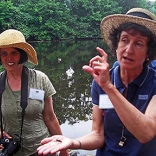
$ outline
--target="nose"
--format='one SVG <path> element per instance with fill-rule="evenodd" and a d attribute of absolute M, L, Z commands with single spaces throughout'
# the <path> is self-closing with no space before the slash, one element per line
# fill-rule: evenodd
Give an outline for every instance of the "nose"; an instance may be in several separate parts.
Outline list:
<path fill-rule="evenodd" d="M 11 58 L 13 56 L 11 54 L 7 54 L 7 58 Z"/>
<path fill-rule="evenodd" d="M 130 43 L 126 45 L 126 47 L 125 52 L 129 53 L 133 53 L 134 52 L 133 43 Z"/>
<path fill-rule="evenodd" d="M 12 54 L 7 54 L 6 56 L 7 60 L 12 60 L 13 56 L 12 58 Z"/>

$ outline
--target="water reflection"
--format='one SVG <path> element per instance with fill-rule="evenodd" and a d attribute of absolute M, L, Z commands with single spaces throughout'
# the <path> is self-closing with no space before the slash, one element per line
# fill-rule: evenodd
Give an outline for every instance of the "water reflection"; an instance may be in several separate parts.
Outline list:
<path fill-rule="evenodd" d="M 35 68 L 44 72 L 47 74 L 54 86 L 57 92 L 57 94 L 53 96 L 54 102 L 54 108 L 64 134 L 65 135 L 73 138 L 81 136 L 81 132 L 86 135 L 91 129 L 91 124 L 92 114 L 91 116 L 92 109 L 92 105 L 91 101 L 90 92 L 92 77 L 88 74 L 83 71 L 82 68 L 83 65 L 88 64 L 90 59 L 98 54 L 95 49 L 98 46 L 108 51 L 108 47 L 104 44 L 102 40 L 92 40 L 88 41 L 73 41 L 51 42 L 35 42 L 31 43 L 35 48 L 38 54 L 39 65 Z M 111 66 L 116 59 L 108 53 L 109 55 L 109 61 Z M 85 152 L 80 151 L 80 155 L 81 154 Z M 28 64 L 28 66 L 33 67 L 33 66 Z"/>

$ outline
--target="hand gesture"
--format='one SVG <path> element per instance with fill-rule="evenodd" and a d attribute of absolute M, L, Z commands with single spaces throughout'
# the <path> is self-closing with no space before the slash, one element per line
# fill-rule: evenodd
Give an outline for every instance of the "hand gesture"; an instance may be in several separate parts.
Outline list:
<path fill-rule="evenodd" d="M 98 47 L 95 49 L 102 55 L 100 56 L 96 56 L 90 60 L 89 65 L 90 66 L 85 65 L 81 68 L 87 72 L 92 75 L 95 80 L 101 87 L 105 87 L 111 83 L 110 81 L 109 66 L 108 61 L 107 63 L 108 57 L 104 50 Z"/>
<path fill-rule="evenodd" d="M 42 145 L 37 149 L 39 155 L 41 155 L 54 154 L 54 153 L 68 149 L 71 147 L 72 147 L 72 140 L 61 135 L 57 135 L 47 138 L 43 139 L 41 142 Z M 61 153 L 60 154 L 61 156 Z"/>

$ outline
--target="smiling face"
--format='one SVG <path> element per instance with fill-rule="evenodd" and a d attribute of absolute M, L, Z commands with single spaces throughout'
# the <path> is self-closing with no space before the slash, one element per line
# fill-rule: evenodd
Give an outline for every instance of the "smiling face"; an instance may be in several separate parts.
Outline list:
<path fill-rule="evenodd" d="M 6 69 L 6 70 L 11 71 L 16 70 L 19 65 L 18 63 L 20 59 L 20 53 L 17 49 L 13 48 L 2 48 L 1 47 L 0 52 L 1 61 L 3 65 Z"/>
<path fill-rule="evenodd" d="M 148 44 L 149 38 L 145 36 L 144 36 L 139 32 L 138 31 L 136 32 L 133 30 L 129 30 L 128 32 L 124 31 L 121 32 L 120 38 L 118 44 L 117 50 L 116 52 L 117 58 L 119 62 L 121 67 L 125 69 L 141 69 L 143 68 L 143 64 L 144 62 L 148 57 L 147 53 L 148 49 Z"/>

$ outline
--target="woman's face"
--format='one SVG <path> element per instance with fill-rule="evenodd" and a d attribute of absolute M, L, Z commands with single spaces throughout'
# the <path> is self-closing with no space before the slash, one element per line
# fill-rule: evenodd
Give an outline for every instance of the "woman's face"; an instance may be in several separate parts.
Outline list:
<path fill-rule="evenodd" d="M 11 70 L 9 71 L 13 70 L 17 70 L 16 69 L 19 64 L 18 63 L 20 59 L 20 53 L 17 49 L 13 48 L 2 48 L 1 47 L 0 52 L 1 61 L 3 65 L 6 69 L 7 70 Z"/>
<path fill-rule="evenodd" d="M 139 32 L 138 31 L 135 35 L 133 32 L 133 29 L 131 34 L 131 29 L 129 32 L 123 31 L 122 30 L 118 45 L 116 53 L 117 57 L 117 59 L 119 62 L 121 67 L 125 68 L 126 69 L 137 69 L 141 68 L 142 69 L 144 61 L 148 58 L 147 52 L 148 50 L 148 45 L 149 38 L 144 36 Z"/>

